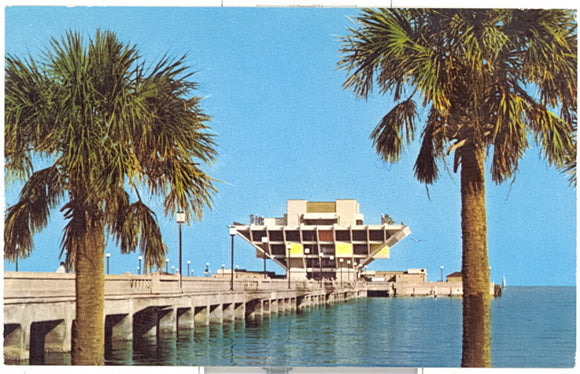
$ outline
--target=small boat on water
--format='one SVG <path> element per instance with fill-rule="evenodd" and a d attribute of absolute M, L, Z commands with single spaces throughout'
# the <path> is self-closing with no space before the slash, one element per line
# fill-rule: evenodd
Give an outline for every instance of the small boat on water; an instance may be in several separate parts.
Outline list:
<path fill-rule="evenodd" d="M 503 276 L 501 287 L 503 289 L 506 287 L 506 283 L 505 276 Z"/>

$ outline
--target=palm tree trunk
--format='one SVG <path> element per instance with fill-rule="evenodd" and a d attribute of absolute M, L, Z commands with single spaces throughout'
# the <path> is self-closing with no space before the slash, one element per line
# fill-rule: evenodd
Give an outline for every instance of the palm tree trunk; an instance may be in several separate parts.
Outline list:
<path fill-rule="evenodd" d="M 105 279 L 104 270 L 104 233 L 102 224 L 98 222 L 87 223 L 85 232 L 77 250 L 75 262 L 76 280 L 76 319 L 73 331 L 72 365 L 104 365 L 104 283 Z"/>
<path fill-rule="evenodd" d="M 463 334 L 462 367 L 491 367 L 491 340 L 490 333 L 491 329 L 490 306 L 489 267 L 487 245 L 484 162 L 485 158 L 483 146 L 471 145 L 466 145 L 461 150 L 462 237 L 463 252 L 462 263 L 463 293 Z"/>

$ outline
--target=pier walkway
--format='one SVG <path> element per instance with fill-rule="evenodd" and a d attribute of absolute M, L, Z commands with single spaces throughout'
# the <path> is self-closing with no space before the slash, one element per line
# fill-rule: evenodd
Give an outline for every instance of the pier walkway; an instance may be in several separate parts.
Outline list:
<path fill-rule="evenodd" d="M 368 296 L 364 282 L 352 282 L 340 284 L 336 282 L 294 281 L 290 283 L 283 279 L 261 279 L 235 278 L 232 292 L 229 278 L 183 277 L 181 288 L 178 276 L 154 273 L 146 275 L 107 275 L 105 285 L 105 341 L 118 340 L 132 340 L 144 336 L 171 334 L 183 329 L 192 329 L 196 326 L 232 322 L 236 320 L 261 318 L 271 313 L 285 313 L 315 305 L 344 301 L 349 299 Z M 29 359 L 31 355 L 39 355 L 45 352 L 67 352 L 71 350 L 71 334 L 75 313 L 75 274 L 4 272 L 4 361 Z"/>

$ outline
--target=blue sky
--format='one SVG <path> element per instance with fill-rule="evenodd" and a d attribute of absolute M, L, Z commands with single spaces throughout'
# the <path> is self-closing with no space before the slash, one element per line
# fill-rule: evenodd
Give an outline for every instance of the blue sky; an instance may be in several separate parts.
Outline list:
<path fill-rule="evenodd" d="M 223 264 L 229 267 L 230 243 L 227 226 L 234 221 L 248 223 L 250 214 L 279 218 L 286 212 L 286 199 L 307 199 L 313 201 L 330 201 L 343 198 L 356 198 L 368 224 L 379 224 L 381 214 L 386 213 L 410 226 L 412 235 L 391 250 L 391 259 L 374 261 L 369 269 L 404 270 L 410 268 L 427 268 L 429 281 L 439 279 L 441 265 L 446 275 L 461 268 L 461 249 L 459 175 L 443 171 L 440 180 L 429 188 L 430 200 L 424 186 L 414 179 L 412 169 L 419 145 L 416 139 L 397 164 L 383 164 L 375 153 L 369 135 L 378 121 L 394 105 L 390 97 L 375 94 L 366 102 L 341 88 L 346 73 L 336 69 L 340 36 L 348 35 L 349 17 L 358 15 L 355 8 L 204 8 L 18 7 L 7 7 L 5 11 L 5 52 L 20 56 L 40 54 L 51 37 L 61 37 L 69 28 L 91 37 L 97 28 L 114 30 L 121 40 L 134 43 L 149 62 L 153 63 L 166 53 L 178 56 L 187 53 L 187 64 L 195 71 L 203 108 L 212 118 L 210 125 L 217 135 L 220 157 L 206 172 L 222 181 L 212 210 L 206 209 L 203 219 L 183 228 L 183 261 L 190 260 L 196 275 L 200 275 L 208 261 L 213 272 Z M 523 157 L 515 183 L 497 186 L 487 178 L 488 241 L 492 280 L 499 283 L 504 275 L 510 285 L 574 285 L 576 278 L 576 190 L 569 187 L 565 177 L 546 165 L 535 146 Z M 19 262 L 20 271 L 55 271 L 58 266 L 63 222 L 60 212 L 54 211 L 48 227 L 35 237 L 35 253 Z M 170 266 L 178 266 L 177 225 L 172 217 L 165 218 L 160 201 L 153 203 L 169 250 Z M 250 270 L 261 270 L 262 265 L 249 245 L 237 237 L 235 265 Z M 138 254 L 122 255 L 111 243 L 111 273 L 137 272 Z M 16 202 L 18 189 L 15 184 L 6 187 L 6 205 Z M 4 271 L 14 271 L 14 264 L 4 261 Z M 281 269 L 270 263 L 268 267 L 281 273 Z"/>

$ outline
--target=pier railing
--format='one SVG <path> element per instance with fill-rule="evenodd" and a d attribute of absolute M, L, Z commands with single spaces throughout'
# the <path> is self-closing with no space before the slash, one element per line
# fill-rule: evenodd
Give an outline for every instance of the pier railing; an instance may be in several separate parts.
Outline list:
<path fill-rule="evenodd" d="M 188 294 L 224 292 L 229 291 L 231 287 L 231 278 L 184 277 L 180 280 L 178 275 L 167 275 L 156 273 L 142 275 L 105 275 L 105 297 L 109 296 L 149 294 L 172 294 L 179 293 Z M 4 300 L 34 298 L 75 298 L 75 274 L 28 272 L 4 272 Z M 235 277 L 233 283 L 234 291 L 282 291 L 288 289 L 288 281 L 284 279 L 262 279 Z M 349 289 L 365 289 L 364 282 L 343 282 L 340 286 L 334 281 L 295 280 L 290 282 L 291 289 L 295 291 L 311 291 L 317 289 L 324 289 L 331 292 L 338 288 Z"/>

